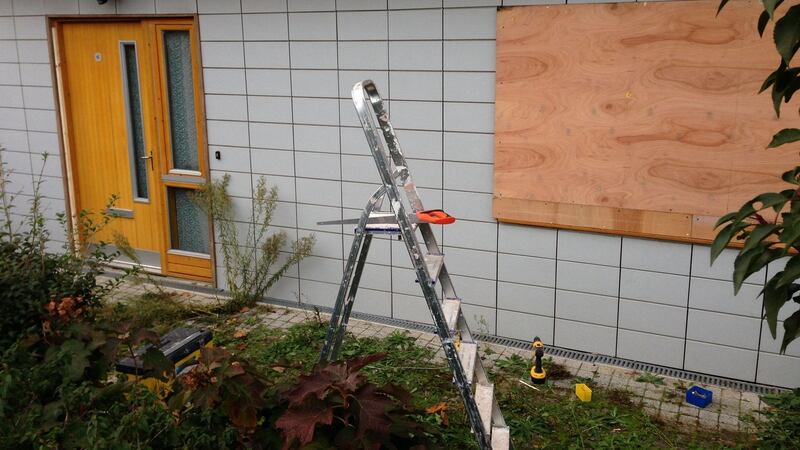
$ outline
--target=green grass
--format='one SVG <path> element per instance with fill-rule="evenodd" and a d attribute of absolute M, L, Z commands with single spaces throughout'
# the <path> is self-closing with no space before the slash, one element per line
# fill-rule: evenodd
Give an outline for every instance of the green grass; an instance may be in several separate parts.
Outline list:
<path fill-rule="evenodd" d="M 636 378 L 637 382 L 653 384 L 654 385 L 664 385 L 664 378 L 648 372 L 645 372 Z"/>
<path fill-rule="evenodd" d="M 673 422 L 664 422 L 650 417 L 622 391 L 594 388 L 592 403 L 583 403 L 577 400 L 572 389 L 556 387 L 549 381 L 535 390 L 521 384 L 518 380 L 529 380 L 530 360 L 517 354 L 496 361 L 490 373 L 501 408 L 512 431 L 512 438 L 517 449 L 554 448 L 745 448 L 754 446 L 753 437 L 742 434 L 701 429 L 688 430 Z M 286 329 L 269 328 L 261 323 L 259 315 L 266 311 L 260 307 L 232 316 L 221 316 L 173 310 L 175 303 L 167 303 L 169 315 L 159 305 L 159 315 L 154 315 L 154 306 L 151 300 L 131 303 L 124 311 L 126 320 L 154 320 L 161 328 L 174 326 L 189 320 L 199 321 L 214 331 L 215 341 L 253 364 L 277 384 L 276 392 L 294 382 L 300 374 L 309 372 L 317 361 L 326 335 L 327 324 L 316 320 L 309 320 Z M 420 412 L 415 416 L 416 420 L 438 426 L 441 431 L 439 446 L 443 448 L 471 449 L 476 447 L 467 422 L 463 406 L 452 383 L 452 376 L 447 366 L 434 359 L 434 350 L 416 345 L 409 333 L 398 331 L 384 338 L 358 338 L 348 334 L 343 343 L 341 355 L 345 358 L 385 351 L 388 357 L 364 368 L 364 372 L 370 380 L 378 384 L 393 383 L 403 386 L 412 393 L 414 405 Z M 592 381 L 574 378 L 565 368 L 546 358 L 543 365 L 552 379 L 572 379 L 574 383 Z M 440 414 L 426 414 L 423 409 L 445 401 L 448 421 L 446 426 Z M 141 317 L 136 316 L 142 304 L 146 306 Z M 658 383 L 655 379 L 647 377 L 645 382 Z"/>

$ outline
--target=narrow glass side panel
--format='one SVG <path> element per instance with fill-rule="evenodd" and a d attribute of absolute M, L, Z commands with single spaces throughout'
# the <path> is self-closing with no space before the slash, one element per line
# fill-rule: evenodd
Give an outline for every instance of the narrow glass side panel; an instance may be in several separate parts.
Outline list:
<path fill-rule="evenodd" d="M 136 45 L 132 43 L 121 43 L 122 53 L 123 79 L 128 129 L 129 154 L 131 161 L 131 170 L 134 199 L 141 201 L 149 200 L 147 166 L 148 162 L 145 145 L 143 123 Z"/>
<path fill-rule="evenodd" d="M 204 212 L 191 200 L 190 196 L 193 190 L 189 189 L 168 187 L 171 231 L 171 248 L 179 250 L 203 254 L 209 254 L 209 237 L 208 218 Z"/>
<path fill-rule="evenodd" d="M 165 31 L 163 35 L 169 110 L 169 124 L 172 150 L 173 169 L 199 171 L 197 140 L 191 46 L 189 31 L 182 30 Z"/>

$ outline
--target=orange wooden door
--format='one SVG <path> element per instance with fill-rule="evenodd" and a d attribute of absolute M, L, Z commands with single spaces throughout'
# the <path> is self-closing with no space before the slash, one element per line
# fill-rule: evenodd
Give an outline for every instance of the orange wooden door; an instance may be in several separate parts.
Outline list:
<path fill-rule="evenodd" d="M 139 21 L 132 22 L 82 23 L 63 23 L 59 37 L 60 53 L 60 68 L 63 79 L 63 100 L 68 119 L 67 131 L 76 211 L 84 210 L 96 213 L 107 208 L 109 199 L 116 195 L 117 200 L 108 210 L 115 218 L 97 238 L 111 241 L 113 231 L 123 234 L 141 255 L 154 255 L 146 262 L 160 267 L 164 246 L 161 228 L 163 204 L 158 179 L 158 152 L 153 149 L 156 141 L 153 126 L 146 119 L 153 114 L 153 87 L 148 80 L 152 72 L 144 29 Z"/>
<path fill-rule="evenodd" d="M 165 18 L 112 21 L 66 21 L 58 23 L 55 30 L 57 68 L 71 183 L 71 200 L 76 211 L 109 211 L 116 219 L 96 238 L 111 241 L 114 231 L 124 235 L 146 266 L 165 274 L 207 281 L 213 278 L 211 253 L 212 241 L 208 217 L 191 201 L 192 194 L 208 179 L 208 169 L 200 75 L 199 50 L 196 25 L 192 19 Z M 110 209 L 107 204 L 113 195 L 117 200 Z"/>

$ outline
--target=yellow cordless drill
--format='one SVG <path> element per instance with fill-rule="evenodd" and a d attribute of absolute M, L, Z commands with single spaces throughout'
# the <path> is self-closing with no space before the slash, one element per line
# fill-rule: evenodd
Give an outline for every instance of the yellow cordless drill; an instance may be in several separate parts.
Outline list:
<path fill-rule="evenodd" d="M 544 384 L 546 380 L 546 373 L 542 365 L 542 358 L 544 354 L 544 344 L 538 336 L 534 338 L 532 345 L 534 352 L 534 364 L 530 372 L 531 381 L 535 384 Z"/>

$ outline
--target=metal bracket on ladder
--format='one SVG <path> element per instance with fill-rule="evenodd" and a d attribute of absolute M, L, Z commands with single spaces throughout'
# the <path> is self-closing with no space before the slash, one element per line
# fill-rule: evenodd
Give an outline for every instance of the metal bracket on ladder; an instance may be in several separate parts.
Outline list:
<path fill-rule="evenodd" d="M 494 395 L 494 386 L 488 379 L 478 354 L 478 344 L 473 338 L 461 311 L 461 300 L 457 297 L 442 254 L 430 225 L 452 223 L 453 219 L 441 210 L 425 211 L 382 100 L 374 83 L 370 79 L 355 85 L 351 91 L 354 104 L 382 182 L 365 206 L 360 218 L 325 222 L 319 224 L 356 224 L 354 238 L 337 297 L 321 356 L 322 361 L 332 361 L 338 358 L 340 348 L 353 306 L 373 234 L 398 234 L 405 244 L 440 340 L 446 358 L 453 373 L 454 382 L 463 400 L 473 433 L 480 447 L 485 450 L 507 450 L 511 446 L 510 433 Z M 384 199 L 388 199 L 390 211 L 380 211 Z M 434 285 L 438 283 L 441 288 L 442 300 Z"/>

